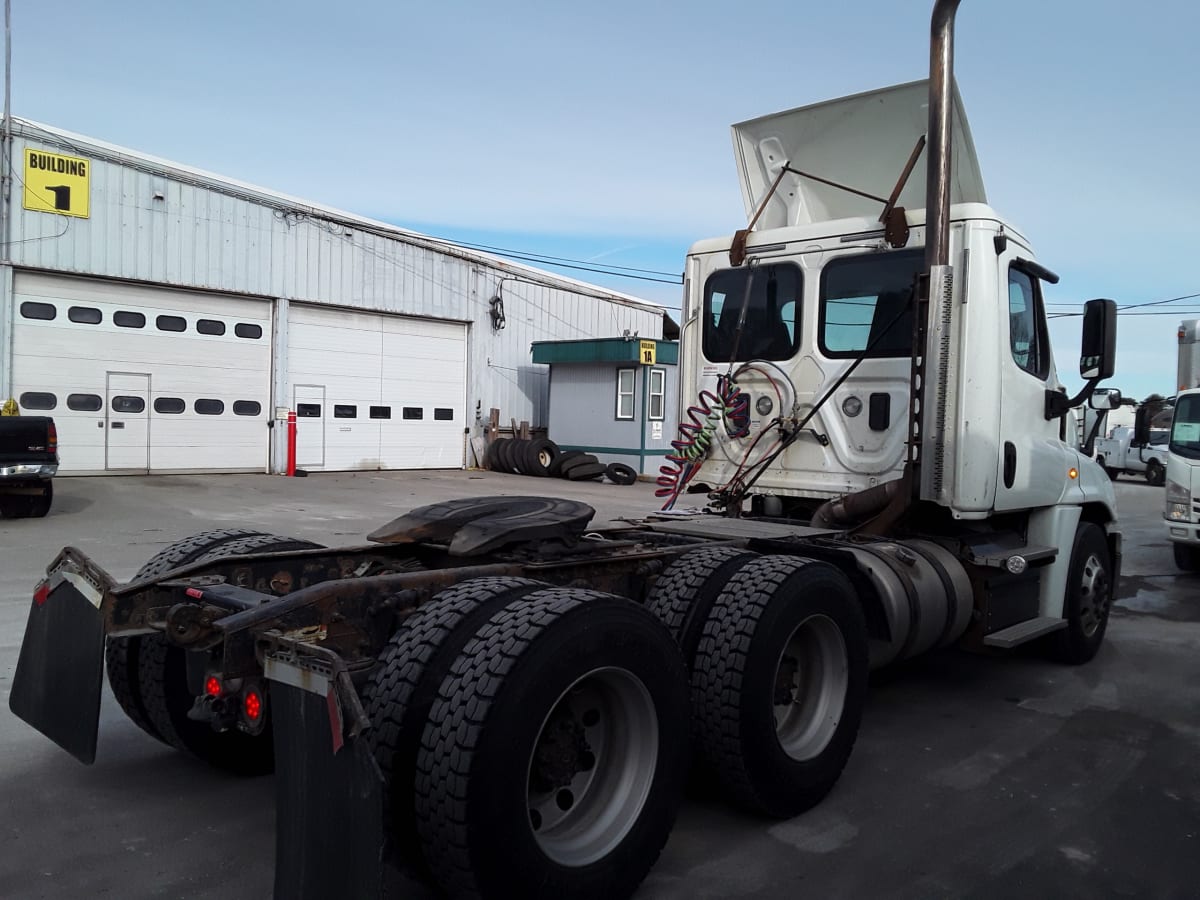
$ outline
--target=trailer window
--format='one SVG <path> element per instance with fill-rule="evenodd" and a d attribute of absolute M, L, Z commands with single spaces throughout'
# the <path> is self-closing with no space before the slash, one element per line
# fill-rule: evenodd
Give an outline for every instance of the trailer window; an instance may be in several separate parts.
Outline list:
<path fill-rule="evenodd" d="M 1034 277 L 1015 267 L 1009 267 L 1009 315 L 1010 345 L 1013 358 L 1020 368 L 1039 378 L 1045 378 L 1049 370 L 1048 336 L 1044 317 L 1042 313 L 1039 283 Z"/>
<path fill-rule="evenodd" d="M 649 399 L 648 420 L 663 420 L 665 416 L 665 369 L 649 369 L 649 384 L 648 389 Z"/>
<path fill-rule="evenodd" d="M 923 249 L 838 258 L 831 261 L 822 270 L 819 318 L 820 349 L 825 356 L 833 358 L 858 357 L 906 357 L 911 355 L 912 333 L 912 289 L 923 264 Z"/>
<path fill-rule="evenodd" d="M 802 273 L 796 265 L 788 263 L 718 271 L 710 276 L 705 286 L 703 346 L 705 358 L 714 362 L 744 361 L 752 359 L 780 360 L 792 358 L 799 346 L 798 314 L 801 300 Z M 746 309 L 743 321 L 743 305 Z"/>
<path fill-rule="evenodd" d="M 619 420 L 630 420 L 634 418 L 635 399 L 634 395 L 635 385 L 635 369 L 622 369 L 617 371 L 616 417 Z"/>

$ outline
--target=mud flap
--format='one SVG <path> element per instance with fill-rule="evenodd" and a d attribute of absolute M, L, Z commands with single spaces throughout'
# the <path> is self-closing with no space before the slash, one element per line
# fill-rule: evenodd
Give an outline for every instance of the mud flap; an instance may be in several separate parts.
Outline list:
<path fill-rule="evenodd" d="M 324 696 L 307 689 L 273 679 L 270 690 L 276 760 L 276 859 L 274 897 L 301 900 L 324 900 L 331 897 L 379 898 L 382 890 L 382 775 L 365 739 L 342 739 L 342 723 L 331 694 Z"/>
<path fill-rule="evenodd" d="M 95 760 L 103 672 L 104 626 L 98 607 L 70 580 L 63 578 L 49 592 L 39 591 L 32 603 L 8 701 L 11 711 L 85 764 Z"/>

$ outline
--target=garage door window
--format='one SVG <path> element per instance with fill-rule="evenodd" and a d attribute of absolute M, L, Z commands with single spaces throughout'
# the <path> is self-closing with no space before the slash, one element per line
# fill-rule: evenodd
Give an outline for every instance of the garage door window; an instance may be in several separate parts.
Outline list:
<path fill-rule="evenodd" d="M 321 418 L 321 404 L 311 404 L 301 403 L 297 405 L 297 416 L 302 417 Z"/>
<path fill-rule="evenodd" d="M 239 400 L 234 402 L 232 409 L 234 415 L 243 416 L 258 416 L 261 412 L 261 403 L 254 401 Z"/>
<path fill-rule="evenodd" d="M 145 401 L 142 397 L 123 395 L 117 395 L 112 398 L 111 407 L 114 412 L 128 414 L 136 414 L 145 411 Z"/>
<path fill-rule="evenodd" d="M 170 332 L 184 332 L 186 329 L 186 322 L 181 316 L 159 315 L 156 319 L 156 326 L 158 330 Z"/>
<path fill-rule="evenodd" d="M 53 393 L 43 392 L 25 392 L 20 397 L 20 405 L 26 409 L 33 410 L 52 410 L 56 408 L 57 402 L 57 398 Z"/>
<path fill-rule="evenodd" d="M 77 411 L 98 411 L 102 409 L 103 403 L 102 399 L 99 395 L 91 394 L 70 394 L 67 399 L 67 407 L 72 410 Z"/>
<path fill-rule="evenodd" d="M 25 302 L 21 304 L 20 310 L 22 317 L 30 319 L 41 320 L 54 320 L 56 317 L 56 310 L 53 305 L 39 302 Z"/>
<path fill-rule="evenodd" d="M 423 419 L 423 409 L 418 407 L 403 407 L 403 418 L 407 420 L 419 420 Z"/>
<path fill-rule="evenodd" d="M 357 405 L 345 405 L 339 404 L 334 406 L 334 418 L 348 418 L 352 419 L 357 417 Z"/>
<path fill-rule="evenodd" d="M 155 399 L 153 406 L 155 412 L 159 414 L 166 414 L 168 415 L 181 414 L 185 411 L 186 406 L 185 402 L 182 398 L 170 397 L 160 397 Z"/>
<path fill-rule="evenodd" d="M 453 409 L 447 408 L 435 408 L 434 413 L 434 419 L 441 421 L 449 421 L 453 420 Z"/>
<path fill-rule="evenodd" d="M 237 323 L 235 326 L 235 333 L 237 337 L 251 339 L 258 339 L 262 337 L 262 328 L 260 325 L 248 323 Z"/>
<path fill-rule="evenodd" d="M 126 311 L 116 311 L 113 316 L 113 320 L 114 324 L 120 327 L 133 328 L 143 328 L 146 322 L 146 318 L 144 314 L 136 312 Z"/>
<path fill-rule="evenodd" d="M 369 406 L 369 417 L 373 419 L 391 419 L 391 406 Z"/>
<path fill-rule="evenodd" d="M 199 399 L 195 401 L 194 409 L 197 414 L 204 415 L 221 415 L 224 411 L 224 405 L 223 401 L 215 399 Z"/>
<path fill-rule="evenodd" d="M 218 320 L 205 319 L 201 319 L 196 322 L 196 331 L 202 334 L 220 336 L 225 334 L 226 330 L 225 323 Z"/>
<path fill-rule="evenodd" d="M 102 320 L 102 314 L 99 309 L 89 307 L 71 306 L 68 312 L 68 317 L 71 322 L 83 324 L 99 324 Z"/>

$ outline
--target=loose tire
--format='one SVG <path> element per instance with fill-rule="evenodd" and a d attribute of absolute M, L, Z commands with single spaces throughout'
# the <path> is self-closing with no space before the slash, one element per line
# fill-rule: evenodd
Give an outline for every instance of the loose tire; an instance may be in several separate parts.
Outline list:
<path fill-rule="evenodd" d="M 528 441 L 523 452 L 524 473 L 531 476 L 544 477 L 548 476 L 552 465 L 558 454 L 558 446 L 545 437 Z"/>
<path fill-rule="evenodd" d="M 500 471 L 510 474 L 517 472 L 515 459 L 518 442 L 516 439 L 505 439 L 498 449 L 498 456 L 501 464 Z"/>
<path fill-rule="evenodd" d="M 668 836 L 680 802 L 687 764 L 687 695 L 683 663 L 666 630 L 648 611 L 631 601 L 590 591 L 553 588 L 536 592 L 498 612 L 466 645 L 438 692 L 417 758 L 416 805 L 422 846 L 431 868 L 446 892 L 455 897 L 606 899 L 629 896 L 652 866 Z"/>
<path fill-rule="evenodd" d="M 604 475 L 612 483 L 625 486 L 634 484 L 637 480 L 638 475 L 637 471 L 630 466 L 622 463 L 611 463 L 606 467 Z"/>
<path fill-rule="evenodd" d="M 1188 572 L 1193 572 L 1200 571 L 1200 549 L 1177 543 L 1173 543 L 1172 546 L 1175 564 L 1181 571 Z"/>
<path fill-rule="evenodd" d="M 503 438 L 498 438 L 490 443 L 487 448 L 486 459 L 489 469 L 496 471 L 500 471 L 503 465 L 500 453 L 501 445 L 509 439 Z"/>
<path fill-rule="evenodd" d="M 692 677 L 692 705 L 700 751 L 732 800 L 750 810 L 782 818 L 794 816 L 818 803 L 832 788 L 849 758 L 861 720 L 868 675 L 868 641 L 862 610 L 849 580 L 831 564 L 790 556 L 765 556 L 742 565 L 715 601 L 697 650 Z"/>
<path fill-rule="evenodd" d="M 1165 482 L 1165 469 L 1163 465 L 1156 460 L 1151 460 L 1147 465 L 1145 476 L 1148 483 L 1154 486 L 1162 486 Z"/>
<path fill-rule="evenodd" d="M 384 819 L 389 854 L 405 868 L 422 868 L 413 803 L 413 777 L 422 734 L 439 687 L 467 642 L 497 611 L 525 594 L 547 586 L 543 583 L 519 577 L 492 577 L 469 580 L 449 588 L 404 620 L 383 650 L 364 692 L 364 706 L 373 726 L 366 734 L 385 780 Z"/>
<path fill-rule="evenodd" d="M 577 467 L 585 465 L 594 465 L 598 464 L 598 459 L 594 455 L 580 452 L 579 455 L 568 458 L 560 465 L 560 474 L 564 477 L 569 478 L 570 472 Z"/>
<path fill-rule="evenodd" d="M 548 474 L 552 477 L 560 477 L 563 473 L 563 468 L 566 463 L 570 461 L 586 455 L 583 451 L 573 450 L 569 451 L 560 451 L 550 466 Z"/>
<path fill-rule="evenodd" d="M 1099 526 L 1089 522 L 1081 522 L 1076 531 L 1070 559 L 1063 614 L 1068 626 L 1055 634 L 1057 656 L 1064 662 L 1071 664 L 1082 664 L 1092 659 L 1097 653 L 1105 635 L 1112 599 L 1112 565 L 1105 533 Z"/>
<path fill-rule="evenodd" d="M 689 673 L 693 667 L 696 650 L 713 604 L 735 573 L 749 561 L 758 558 L 758 554 L 735 547 L 712 547 L 695 550 L 678 557 L 657 580 L 647 600 L 647 608 L 666 626 L 680 648 Z"/>
<path fill-rule="evenodd" d="M 110 687 L 119 705 L 131 721 L 152 737 L 166 742 L 146 714 L 138 675 L 141 646 L 151 635 L 137 635 L 129 637 L 107 638 L 105 650 L 105 667 Z M 223 529 L 196 534 L 166 547 L 151 557 L 135 574 L 134 581 L 150 578 L 195 561 L 217 547 L 248 536 L 262 536 L 262 532 L 245 529 Z"/>

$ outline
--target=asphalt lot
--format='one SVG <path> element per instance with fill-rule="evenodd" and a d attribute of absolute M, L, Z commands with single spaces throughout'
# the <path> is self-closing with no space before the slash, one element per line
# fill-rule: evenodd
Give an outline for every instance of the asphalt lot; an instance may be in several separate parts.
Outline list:
<path fill-rule="evenodd" d="M 740 815 L 710 796 L 689 798 L 664 854 L 637 896 L 656 899 L 823 896 L 851 897 L 1195 897 L 1200 870 L 1200 578 L 1176 574 L 1161 528 L 1162 489 L 1124 479 L 1116 485 L 1125 536 L 1124 576 L 1105 646 L 1092 664 L 1072 670 L 1023 652 L 1004 659 L 944 651 L 875 675 L 857 747 L 837 788 L 817 809 L 789 822 L 768 822 Z M 85 768 L 10 714 L 7 701 L 32 587 L 50 557 L 64 544 L 79 546 L 119 578 L 128 578 L 147 557 L 178 538 L 215 527 L 256 527 L 333 544 L 355 544 L 370 530 L 413 507 L 451 497 L 540 492 L 576 497 L 598 508 L 597 521 L 656 509 L 651 486 L 574 485 L 485 472 L 336 474 L 290 479 L 268 476 L 225 476 L 59 479 L 54 510 L 45 520 L 0 521 L 0 892 L 2 898 L 146 897 L 267 898 L 272 890 L 274 823 L 272 779 L 232 779 L 167 749 L 127 721 L 106 689 L 103 702 L 97 763 Z M 403 896 L 429 896 L 402 883 Z"/>

